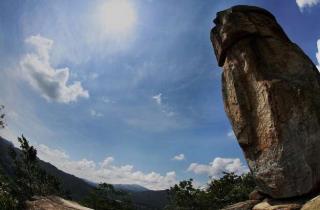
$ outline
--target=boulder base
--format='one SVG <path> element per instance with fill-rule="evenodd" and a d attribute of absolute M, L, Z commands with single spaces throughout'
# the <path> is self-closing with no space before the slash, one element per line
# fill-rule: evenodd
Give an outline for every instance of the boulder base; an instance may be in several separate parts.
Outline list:
<path fill-rule="evenodd" d="M 226 207 L 220 210 L 251 210 L 256 204 L 260 202 L 261 201 L 255 200 L 248 200 L 246 201 L 237 203 Z"/>

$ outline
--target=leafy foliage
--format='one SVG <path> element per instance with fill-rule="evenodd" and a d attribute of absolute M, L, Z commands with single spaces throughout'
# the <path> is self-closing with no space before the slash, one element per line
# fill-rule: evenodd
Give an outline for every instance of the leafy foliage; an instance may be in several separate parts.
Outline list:
<path fill-rule="evenodd" d="M 188 179 L 190 180 L 181 181 L 177 186 L 177 184 L 173 187 L 170 188 L 169 193 L 170 199 L 171 197 L 169 206 L 165 207 L 169 210 L 174 209 L 180 210 L 185 209 L 204 209 L 203 202 L 201 202 L 203 195 L 204 197 L 204 192 L 199 189 L 195 189 L 192 184 L 193 180 L 194 179 Z"/>
<path fill-rule="evenodd" d="M 49 174 L 43 169 L 38 165 L 37 153 L 36 149 L 32 146 L 30 146 L 28 140 L 23 136 L 18 138 L 20 145 L 21 152 L 17 153 L 12 145 L 9 149 L 9 154 L 13 160 L 14 166 L 14 175 L 12 179 L 6 175 L 0 166 L 0 203 L 1 209 L 8 210 L 24 209 L 24 205 L 26 200 L 30 198 L 34 195 L 39 195 L 43 196 L 48 195 L 62 195 L 62 193 L 59 180 L 55 177 Z"/>
<path fill-rule="evenodd" d="M 37 153 L 36 149 L 32 146 L 30 146 L 28 140 L 23 136 L 18 138 L 20 146 L 22 152 L 18 155 L 12 147 L 10 150 L 10 154 L 14 161 L 15 165 L 15 175 L 17 185 L 22 188 L 26 197 L 29 198 L 34 195 L 53 195 L 51 194 L 57 195 L 61 194 L 61 189 L 59 180 L 55 177 L 49 174 L 43 169 L 39 166 L 37 158 Z"/>
<path fill-rule="evenodd" d="M 248 195 L 253 191 L 256 186 L 253 178 L 251 174 L 249 173 L 239 176 L 233 173 L 224 173 L 224 176 L 220 179 L 213 180 L 209 183 L 207 191 L 209 195 L 209 198 L 211 198 L 213 203 L 215 203 L 215 207 L 218 209 L 231 204 L 246 200 L 248 199 Z"/>
<path fill-rule="evenodd" d="M 40 166 L 37 156 L 37 150 L 29 144 L 28 140 L 23 135 L 17 139 L 20 144 L 20 152 L 11 145 L 8 152 L 13 161 L 13 172 L 14 174 L 9 177 L 1 170 L 1 164 L 0 167 L 0 204 L 1 210 L 13 210 L 24 209 L 25 201 L 35 195 L 39 196 L 56 195 L 69 199 L 71 198 L 69 193 L 62 190 L 61 183 L 56 177 L 49 174 Z M 103 183 L 93 190 L 83 203 L 83 204 L 98 210 L 102 210 L 106 209 L 111 210 L 115 209 L 120 210 L 128 210 L 133 209 L 130 201 L 127 195 L 123 192 L 115 190 L 113 186 L 105 183 Z"/>
<path fill-rule="evenodd" d="M 128 195 L 124 192 L 116 190 L 112 185 L 105 183 L 103 183 L 98 185 L 88 196 L 88 197 L 84 199 L 83 204 L 83 205 L 87 206 L 96 210 L 129 210 L 133 209 L 131 202 L 128 197 Z"/>
<path fill-rule="evenodd" d="M 220 209 L 228 205 L 242 201 L 247 200 L 249 193 L 255 188 L 255 183 L 251 174 L 250 173 L 239 176 L 233 173 L 224 173 L 223 177 L 219 179 L 211 179 L 211 180 L 206 189 L 202 190 L 194 188 L 192 183 L 193 181 L 192 179 L 185 181 L 181 181 L 177 186 L 177 184 L 169 189 L 170 204 L 165 208 L 168 210 L 201 210 L 206 209 L 211 210 Z"/>
<path fill-rule="evenodd" d="M 17 189 L 17 187 L 8 177 L 4 175 L 3 171 L 0 167 L 0 203 L 1 209 L 5 210 L 9 210 L 22 209 L 23 206 L 21 200 L 21 193 L 15 189 Z"/>
<path fill-rule="evenodd" d="M 0 205 L 1 209 L 6 210 L 10 210 L 21 209 L 23 205 L 22 206 L 21 197 L 21 193 L 17 190 L 17 186 L 10 180 L 8 176 L 5 175 L 1 166 L 0 167 Z M 5 115 L 3 112 L 4 106 L 0 104 L 0 129 L 6 128 L 5 127 L 5 123 L 4 119 Z"/>

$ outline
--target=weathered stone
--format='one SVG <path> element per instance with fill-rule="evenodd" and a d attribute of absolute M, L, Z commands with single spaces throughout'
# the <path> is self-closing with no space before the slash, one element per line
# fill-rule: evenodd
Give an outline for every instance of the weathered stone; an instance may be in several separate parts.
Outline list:
<path fill-rule="evenodd" d="M 226 207 L 220 210 L 252 210 L 252 209 L 256 204 L 260 202 L 259 200 L 249 200 L 241 202 L 240 202 Z"/>
<path fill-rule="evenodd" d="M 263 200 L 266 196 L 262 194 L 257 190 L 252 191 L 249 195 L 249 199 L 252 200 Z"/>
<path fill-rule="evenodd" d="M 82 206 L 75 202 L 66 200 L 56 196 L 51 196 L 43 197 L 35 196 L 32 201 L 27 201 L 26 204 L 26 209 L 29 210 L 93 210 Z"/>
<path fill-rule="evenodd" d="M 288 202 L 284 202 L 268 200 L 262 201 L 264 202 L 259 203 L 252 208 L 252 210 L 300 210 L 302 205 L 300 203 Z"/>
<path fill-rule="evenodd" d="M 303 206 L 301 209 L 302 210 L 319 210 L 320 208 L 320 196 L 318 196 L 309 201 L 304 205 Z"/>
<path fill-rule="evenodd" d="M 317 190 L 320 183 L 320 75 L 316 67 L 297 45 L 291 42 L 277 22 L 273 15 L 263 9 L 250 6 L 236 6 L 218 13 L 215 20 L 216 26 L 211 33 L 211 38 L 219 65 L 223 67 L 222 81 L 225 110 L 229 118 L 238 141 L 243 150 L 250 169 L 253 173 L 257 183 L 262 192 L 276 198 L 284 198 L 302 195 Z"/>

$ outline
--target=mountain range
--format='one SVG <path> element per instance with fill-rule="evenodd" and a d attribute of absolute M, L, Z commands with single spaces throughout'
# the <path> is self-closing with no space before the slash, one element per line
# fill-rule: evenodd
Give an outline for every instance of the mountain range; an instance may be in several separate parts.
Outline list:
<path fill-rule="evenodd" d="M 166 204 L 168 203 L 167 190 L 163 190 L 157 191 L 150 190 L 142 186 L 134 184 L 114 184 L 115 189 L 127 192 L 130 196 L 134 205 L 139 209 L 154 210 L 163 209 Z M 79 201 L 86 197 L 93 188 L 99 184 L 79 178 L 71 174 L 69 174 L 59 169 L 50 163 L 44 161 L 40 159 L 38 161 L 40 166 L 48 173 L 58 178 L 61 182 L 63 189 L 68 192 L 73 200 Z M 5 175 L 9 176 L 13 176 L 14 172 L 13 165 L 13 161 L 9 154 L 9 148 L 13 146 L 11 142 L 5 139 L 0 136 L 0 165 L 3 169 Z M 17 148 L 14 148 L 18 155 L 21 151 L 21 150 Z"/>

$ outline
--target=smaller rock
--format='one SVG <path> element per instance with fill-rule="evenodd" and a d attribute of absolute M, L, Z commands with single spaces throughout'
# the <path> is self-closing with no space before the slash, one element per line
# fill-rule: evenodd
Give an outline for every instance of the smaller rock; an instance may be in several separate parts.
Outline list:
<path fill-rule="evenodd" d="M 264 201 L 255 205 L 252 210 L 300 210 L 302 205 L 300 202 L 290 201 L 281 201 L 277 200 L 265 199 Z"/>
<path fill-rule="evenodd" d="M 319 210 L 320 208 L 320 195 L 316 197 L 309 201 L 304 205 L 303 206 L 301 210 Z"/>
<path fill-rule="evenodd" d="M 266 199 L 266 196 L 262 194 L 262 193 L 257 190 L 252 191 L 249 195 L 249 200 L 260 200 L 262 201 L 265 197 Z"/>
<path fill-rule="evenodd" d="M 252 209 L 256 204 L 260 202 L 259 200 L 248 200 L 246 201 L 237 203 L 226 207 L 220 210 L 252 210 Z"/>

